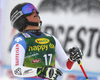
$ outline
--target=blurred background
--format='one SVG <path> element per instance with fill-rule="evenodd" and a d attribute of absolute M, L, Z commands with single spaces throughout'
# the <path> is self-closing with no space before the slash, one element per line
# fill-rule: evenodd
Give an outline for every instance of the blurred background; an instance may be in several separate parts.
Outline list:
<path fill-rule="evenodd" d="M 10 47 L 15 34 L 19 33 L 11 26 L 10 19 L 10 13 L 13 7 L 19 3 L 24 2 L 30 2 L 34 4 L 39 11 L 41 13 L 39 14 L 43 24 L 42 23 L 41 30 L 44 32 L 52 34 L 59 40 L 65 51 L 68 56 L 68 50 L 74 46 L 76 46 L 82 49 L 84 54 L 82 61 L 82 64 L 89 78 L 89 80 L 100 80 L 100 0 L 0 0 L 0 80 L 15 80 L 15 79 L 12 73 L 10 63 L 11 65 L 11 61 L 10 56 L 11 55 L 10 51 Z M 60 67 L 58 63 L 56 63 L 56 67 L 57 67 L 63 71 L 63 76 L 58 78 L 57 80 L 86 80 L 80 68 L 76 62 L 74 65 L 71 71 L 66 71 L 61 68 Z"/>

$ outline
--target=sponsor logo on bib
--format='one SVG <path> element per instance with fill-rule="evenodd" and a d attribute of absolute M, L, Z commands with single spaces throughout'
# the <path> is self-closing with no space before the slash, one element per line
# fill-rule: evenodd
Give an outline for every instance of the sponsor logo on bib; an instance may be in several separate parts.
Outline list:
<path fill-rule="evenodd" d="M 49 43 L 50 40 L 46 38 L 39 38 L 35 40 L 36 43 L 41 44 L 45 44 Z"/>
<path fill-rule="evenodd" d="M 33 63 L 37 63 L 41 62 L 41 59 L 37 59 L 30 61 Z"/>

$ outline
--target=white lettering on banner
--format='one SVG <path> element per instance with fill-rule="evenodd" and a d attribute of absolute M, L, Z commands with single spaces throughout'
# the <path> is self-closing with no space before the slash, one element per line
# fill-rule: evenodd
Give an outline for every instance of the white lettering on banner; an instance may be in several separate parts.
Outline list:
<path fill-rule="evenodd" d="M 19 65 L 19 44 L 16 44 L 15 51 L 15 64 L 16 66 Z"/>

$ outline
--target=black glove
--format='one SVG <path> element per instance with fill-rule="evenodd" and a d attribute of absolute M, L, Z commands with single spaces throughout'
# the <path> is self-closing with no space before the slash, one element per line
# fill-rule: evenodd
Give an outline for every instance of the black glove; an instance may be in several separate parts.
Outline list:
<path fill-rule="evenodd" d="M 82 59 L 83 53 L 78 47 L 74 47 L 70 49 L 69 52 L 70 56 L 70 60 L 73 62 L 78 61 L 81 59 Z"/>
<path fill-rule="evenodd" d="M 56 79 L 59 75 L 62 76 L 62 73 L 59 69 L 50 67 L 44 67 L 42 68 L 37 68 L 37 76 L 43 78 L 47 78 L 51 79 L 56 80 Z"/>

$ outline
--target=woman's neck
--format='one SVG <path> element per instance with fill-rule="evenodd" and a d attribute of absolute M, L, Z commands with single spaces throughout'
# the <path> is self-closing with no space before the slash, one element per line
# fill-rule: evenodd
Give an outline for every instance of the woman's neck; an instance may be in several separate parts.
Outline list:
<path fill-rule="evenodd" d="M 29 30 L 39 30 L 41 28 L 38 26 L 34 26 L 28 25 L 24 30 L 24 31 Z"/>

